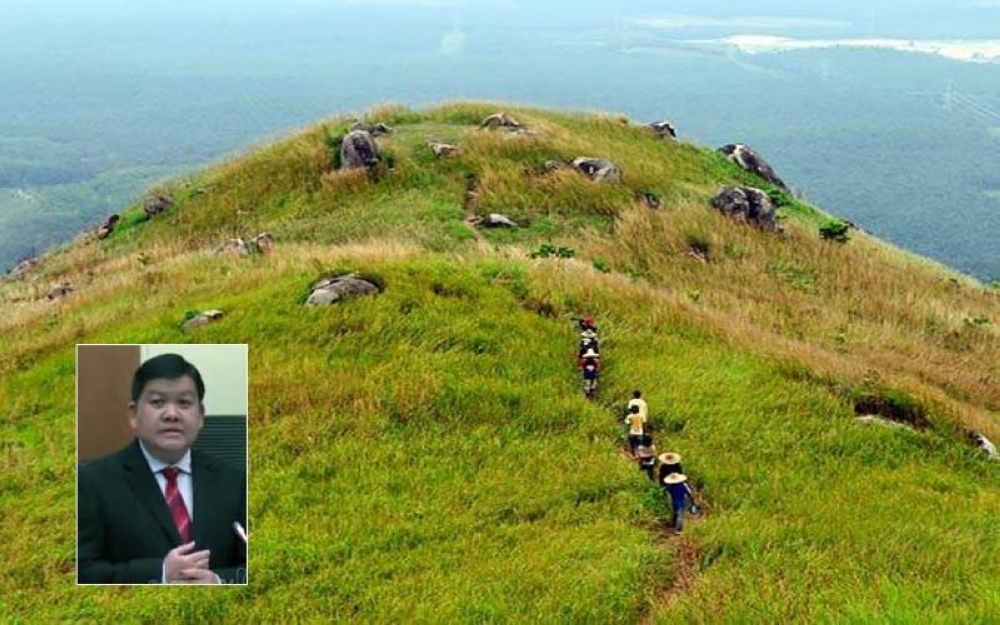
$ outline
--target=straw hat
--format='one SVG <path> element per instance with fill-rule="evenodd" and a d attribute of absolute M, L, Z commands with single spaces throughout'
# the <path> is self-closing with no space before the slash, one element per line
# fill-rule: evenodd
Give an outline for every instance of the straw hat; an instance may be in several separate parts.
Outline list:
<path fill-rule="evenodd" d="M 664 464 L 670 465 L 671 464 L 679 464 L 681 461 L 681 457 L 679 454 L 671 452 L 667 452 L 659 455 L 659 461 Z"/>
<path fill-rule="evenodd" d="M 687 479 L 685 475 L 680 473 L 671 473 L 664 478 L 663 482 L 666 484 L 677 484 L 685 482 Z"/>
<path fill-rule="evenodd" d="M 599 354 L 592 349 L 594 348 L 590 348 L 583 354 L 583 358 L 599 358 Z"/>
<path fill-rule="evenodd" d="M 654 452 L 650 447 L 644 446 L 639 446 L 637 452 L 639 458 L 647 459 L 654 456 Z"/>

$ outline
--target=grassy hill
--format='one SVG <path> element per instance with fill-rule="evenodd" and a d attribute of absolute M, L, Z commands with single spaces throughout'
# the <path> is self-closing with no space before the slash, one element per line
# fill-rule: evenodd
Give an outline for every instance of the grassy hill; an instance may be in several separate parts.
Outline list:
<path fill-rule="evenodd" d="M 477 128 L 497 104 L 453 103 L 418 112 L 394 105 L 370 111 L 366 119 L 391 124 L 395 132 L 378 143 L 392 165 L 377 176 L 332 170 L 332 149 L 349 124 L 339 117 L 155 191 L 177 199 L 171 211 L 147 221 L 140 206 L 128 209 L 113 237 L 101 242 L 86 236 L 48 254 L 29 278 L 0 283 L 0 561 L 1 620 L 263 620 L 676 622 L 817 621 L 984 622 L 1000 613 L 1000 469 L 965 441 L 965 426 L 1000 441 L 1000 293 L 856 231 L 845 245 L 818 236 L 825 213 L 796 201 L 782 208 L 784 235 L 767 234 L 730 221 L 708 205 L 722 183 L 764 184 L 704 147 L 661 141 L 611 115 L 508 108 L 532 133 L 514 136 Z M 74 344 L 85 342 L 245 342 L 251 345 L 250 483 L 251 581 L 246 589 L 166 593 L 150 588 L 75 587 Z M 621 452 L 617 419 L 633 387 L 645 390 L 660 449 L 680 451 L 707 510 L 680 538 L 666 535 L 660 494 Z M 571 316 L 593 312 L 601 327 L 605 369 L 597 403 L 583 399 L 574 362 L 576 335 Z M 313 281 L 342 269 L 377 276 L 385 292 L 319 309 L 302 306 Z M 625 173 L 619 185 L 595 183 L 571 171 L 531 173 L 548 158 L 610 157 Z M 921 430 L 856 424 L 855 404 L 875 400 L 928 421 Z M 502 212 L 524 225 L 515 231 L 476 231 L 467 224 L 463 197 L 468 174 L 478 179 L 477 213 Z M 277 239 L 273 253 L 235 258 L 212 251 L 223 239 L 266 231 Z M 183 332 L 186 315 L 211 308 L 225 310 L 224 320 Z M 424 143 L 430 138 L 456 142 L 461 153 L 437 160 Z M 43 297 L 51 284 L 66 280 L 79 290 L 56 303 Z M 531 258 L 544 245 L 573 249 L 573 258 Z M 640 190 L 663 198 L 658 211 L 634 202 Z"/>

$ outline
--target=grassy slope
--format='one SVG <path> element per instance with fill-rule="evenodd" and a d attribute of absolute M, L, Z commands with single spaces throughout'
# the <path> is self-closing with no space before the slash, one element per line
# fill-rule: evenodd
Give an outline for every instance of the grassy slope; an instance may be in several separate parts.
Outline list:
<path fill-rule="evenodd" d="M 454 104 L 419 113 L 391 107 L 371 114 L 398 127 L 382 144 L 397 164 L 378 185 L 357 174 L 329 173 L 328 137 L 344 127 L 338 118 L 171 187 L 180 206 L 163 219 L 143 223 L 134 207 L 120 232 L 100 245 L 83 241 L 50 255 L 35 279 L 0 286 L 6 312 L 0 323 L 0 441 L 1 615 L 61 618 L 75 616 L 272 618 L 332 614 L 345 618 L 446 620 L 479 618 L 627 620 L 722 619 L 985 619 L 1000 612 L 1000 493 L 998 464 L 985 462 L 960 441 L 955 424 L 969 423 L 1000 439 L 996 294 L 858 234 L 846 247 L 817 241 L 813 209 L 796 205 L 784 239 L 758 233 L 719 218 L 705 203 L 720 182 L 750 178 L 698 147 L 660 143 L 607 117 L 518 109 L 539 136 L 514 139 L 475 130 L 473 124 L 493 110 L 484 105 Z M 111 342 L 249 342 L 251 346 L 251 476 L 252 586 L 224 595 L 73 587 L 73 342 Z M 653 490 L 616 451 L 613 416 L 633 386 L 646 389 L 662 446 L 678 450 L 710 503 L 708 517 L 690 528 L 687 538 L 697 551 L 695 581 L 684 594 L 667 591 L 678 541 L 662 541 L 656 525 L 665 513 Z M 924 404 L 935 427 L 923 433 L 857 426 L 845 397 L 862 388 L 893 388 Z M 575 338 L 566 316 L 586 310 L 599 315 L 608 356 L 601 405 L 582 401 L 571 359 Z M 389 286 L 382 296 L 317 311 L 299 305 L 311 281 L 333 267 L 377 273 Z M 533 179 L 522 172 L 550 157 L 611 156 L 626 172 L 622 187 L 598 186 L 568 173 Z M 478 208 L 531 222 L 517 233 L 489 233 L 481 244 L 461 222 L 464 173 L 476 171 L 482 183 Z M 204 252 L 225 236 L 273 231 L 280 248 L 266 258 L 227 259 Z M 224 321 L 185 335 L 177 328 L 186 310 L 216 307 L 229 311 Z M 547 241 L 575 248 L 581 261 L 527 260 L 523 253 Z M 437 162 L 421 144 L 430 136 L 463 144 L 462 156 Z M 62 277 L 83 287 L 59 305 L 33 299 Z M 652 188 L 668 202 L 658 213 L 632 206 L 632 191 Z M 708 264 L 685 256 L 691 242 L 708 243 Z M 593 271 L 591 259 L 602 259 L 612 273 Z"/>

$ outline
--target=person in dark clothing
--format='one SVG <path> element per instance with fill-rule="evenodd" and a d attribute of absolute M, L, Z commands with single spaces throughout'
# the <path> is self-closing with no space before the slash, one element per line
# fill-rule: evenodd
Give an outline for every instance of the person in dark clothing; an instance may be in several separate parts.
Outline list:
<path fill-rule="evenodd" d="M 666 493 L 669 495 L 672 507 L 672 519 L 671 523 L 676 533 L 682 533 L 683 525 L 683 517 L 689 497 L 693 497 L 693 492 L 687 483 L 687 479 L 685 475 L 680 473 L 670 473 L 663 481 Z"/>
<path fill-rule="evenodd" d="M 587 397 L 591 398 L 596 394 L 597 384 L 600 368 L 600 362 L 599 355 L 591 349 L 584 354 L 580 361 L 580 367 L 582 371 L 584 392 Z"/>
<path fill-rule="evenodd" d="M 638 447 L 638 461 L 639 469 L 644 472 L 651 481 L 655 481 L 654 472 L 656 460 L 656 456 L 654 451 L 651 447 L 645 446 Z"/>
<path fill-rule="evenodd" d="M 584 354 L 591 350 L 598 354 L 599 354 L 599 341 L 595 338 L 581 338 L 578 351 L 578 357 L 582 358 Z"/>
<path fill-rule="evenodd" d="M 669 474 L 674 473 L 684 474 L 681 464 L 681 455 L 671 452 L 666 452 L 659 456 L 660 465 L 657 478 L 666 491 L 664 480 Z"/>

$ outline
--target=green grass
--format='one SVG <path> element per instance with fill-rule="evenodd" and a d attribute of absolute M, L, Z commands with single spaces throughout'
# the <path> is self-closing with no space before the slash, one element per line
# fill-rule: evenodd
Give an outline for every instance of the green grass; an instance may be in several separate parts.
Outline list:
<path fill-rule="evenodd" d="M 70 245 L 45 257 L 37 279 L 0 285 L 8 312 L 0 322 L 0 440 L 0 620 L 302 620 L 476 622 L 787 622 L 987 622 L 1000 612 L 1000 464 L 984 460 L 961 439 L 961 424 L 996 434 L 998 340 L 994 323 L 969 324 L 964 319 L 1000 319 L 1000 300 L 980 285 L 965 284 L 859 234 L 842 247 L 820 241 L 815 224 L 826 214 L 797 201 L 785 207 L 787 232 L 781 238 L 728 222 L 707 205 L 718 184 L 754 181 L 709 150 L 654 139 L 609 117 L 512 108 L 510 113 L 540 131 L 536 136 L 509 138 L 474 127 L 495 106 L 462 102 L 420 112 L 389 106 L 367 116 L 397 127 L 382 145 L 396 160 L 377 182 L 356 174 L 330 173 L 324 136 L 341 118 L 164 188 L 179 201 L 170 213 L 145 222 L 133 207 L 111 240 Z M 92 342 L 250 343 L 250 587 L 224 593 L 74 587 L 74 355 L 73 344 Z M 619 415 L 633 387 L 645 390 L 659 451 L 676 450 L 707 505 L 705 518 L 689 523 L 683 542 L 661 533 L 668 512 L 658 493 L 619 451 Z M 575 363 L 576 333 L 571 318 L 587 311 L 599 319 L 605 368 L 597 403 L 583 399 Z M 303 307 L 310 285 L 323 274 L 349 269 L 378 277 L 384 293 L 323 308 Z M 859 425 L 851 401 L 869 390 L 921 409 L 931 425 L 920 431 Z M 541 181 L 523 171 L 552 156 L 610 155 L 625 171 L 621 187 L 595 184 L 567 171 Z M 462 219 L 465 174 L 475 172 L 482 184 L 477 212 L 503 212 L 525 224 L 515 231 L 483 231 L 484 247 Z M 278 249 L 252 258 L 221 257 L 209 251 L 224 237 L 273 231 Z M 60 303 L 34 301 L 47 282 L 66 278 L 80 285 L 80 292 Z M 188 332 L 180 329 L 186 310 L 225 309 L 225 319 Z M 423 143 L 431 136 L 462 144 L 459 156 L 434 160 Z M 655 188 L 666 204 L 659 212 L 633 207 L 633 194 Z M 543 244 L 574 249 L 575 259 L 526 257 Z M 686 256 L 692 240 L 707 248 L 707 263 Z"/>

